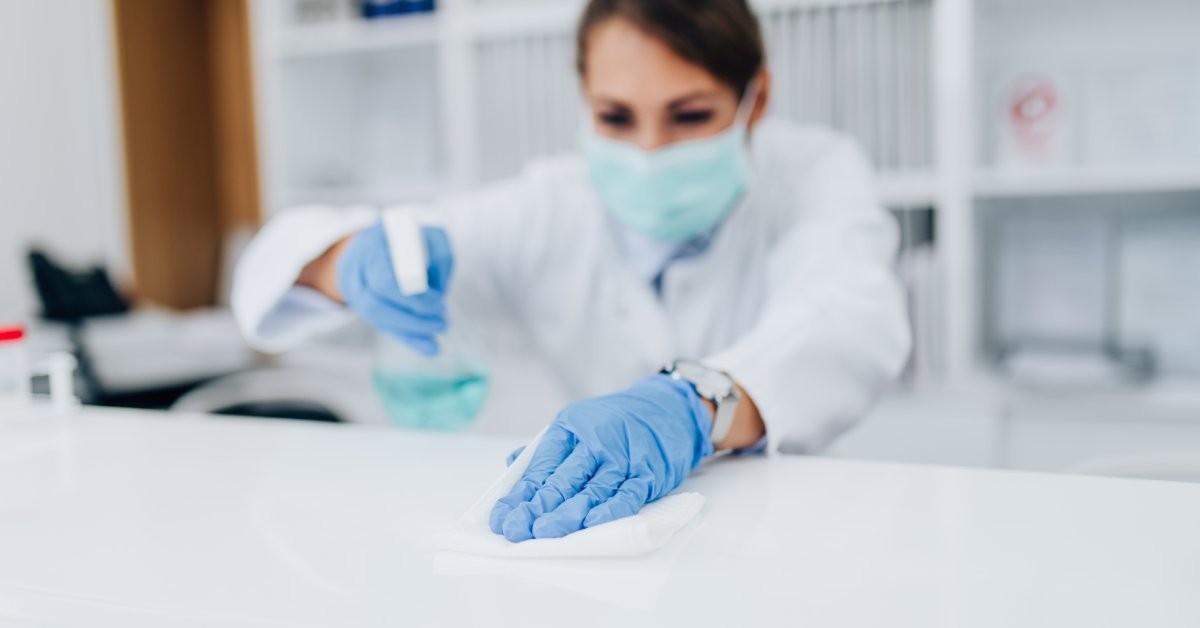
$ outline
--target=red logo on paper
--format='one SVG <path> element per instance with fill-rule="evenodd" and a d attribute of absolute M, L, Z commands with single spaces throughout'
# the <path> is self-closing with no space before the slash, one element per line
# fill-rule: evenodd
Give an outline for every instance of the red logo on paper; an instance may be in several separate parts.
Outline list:
<path fill-rule="evenodd" d="M 1058 129 L 1057 121 L 1060 108 L 1060 96 L 1058 88 L 1048 79 L 1037 77 L 1020 81 L 1011 94 L 1008 112 L 1017 142 L 1023 150 L 1036 154 L 1044 151 L 1048 140 Z"/>

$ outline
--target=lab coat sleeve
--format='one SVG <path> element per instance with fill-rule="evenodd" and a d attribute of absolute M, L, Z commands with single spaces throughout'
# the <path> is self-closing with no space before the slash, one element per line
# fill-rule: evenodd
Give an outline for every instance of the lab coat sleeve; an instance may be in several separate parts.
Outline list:
<path fill-rule="evenodd" d="M 768 292 L 763 312 L 749 333 L 727 348 L 704 361 L 729 373 L 754 401 L 766 425 L 770 449 L 796 453 L 818 452 L 865 414 L 878 396 L 903 369 L 911 344 L 904 295 L 892 267 L 898 241 L 895 221 L 878 203 L 870 167 L 853 142 L 838 137 L 812 162 L 787 180 L 800 182 L 791 193 L 794 212 L 779 218 L 780 235 L 768 253 Z"/>
<path fill-rule="evenodd" d="M 295 282 L 305 266 L 342 238 L 374 223 L 380 215 L 375 208 L 364 206 L 345 207 L 305 206 L 282 211 L 263 227 L 240 258 L 235 271 L 231 302 L 235 318 L 243 335 L 251 346 L 261 351 L 274 352 L 286 350 L 315 334 L 342 326 L 354 318 L 348 309 L 312 290 L 295 286 Z"/>
<path fill-rule="evenodd" d="M 303 268 L 341 238 L 370 226 L 381 217 L 381 210 L 367 206 L 342 207 L 306 206 L 282 211 L 259 232 L 236 265 L 232 301 L 235 317 L 246 340 L 257 349 L 270 352 L 285 351 L 315 334 L 334 329 L 354 320 L 354 312 L 314 291 L 294 285 Z M 525 285 L 534 265 L 527 245 L 529 230 L 537 230 L 547 216 L 545 194 L 553 179 L 553 171 L 543 167 L 531 167 L 521 176 L 490 185 L 474 193 L 449 197 L 428 205 L 387 207 L 382 212 L 412 212 L 419 222 L 446 228 L 454 255 L 454 268 L 448 300 L 463 311 L 488 319 L 511 316 L 511 301 L 507 295 L 507 287 Z"/>

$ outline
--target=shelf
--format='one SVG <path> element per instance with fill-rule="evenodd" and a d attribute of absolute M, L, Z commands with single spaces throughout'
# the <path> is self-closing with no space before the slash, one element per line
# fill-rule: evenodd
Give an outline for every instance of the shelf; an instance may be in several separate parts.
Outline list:
<path fill-rule="evenodd" d="M 750 3 L 752 7 L 759 15 L 773 11 L 799 9 L 814 9 L 861 6 L 861 5 L 890 3 L 898 4 L 904 0 L 751 0 Z"/>
<path fill-rule="evenodd" d="M 373 51 L 391 50 L 434 45 L 438 43 L 440 36 L 440 21 L 436 14 L 425 13 L 374 19 L 350 19 L 324 24 L 291 27 L 281 33 L 279 53 L 282 58 L 305 58 Z"/>
<path fill-rule="evenodd" d="M 880 173 L 877 178 L 877 186 L 881 202 L 890 209 L 922 209 L 937 205 L 937 184 L 936 177 L 931 173 Z"/>
<path fill-rule="evenodd" d="M 288 186 L 281 193 L 282 206 L 293 206 L 311 204 L 322 204 L 346 206 L 362 204 L 382 206 L 410 202 L 429 202 L 449 192 L 449 185 L 439 176 L 431 176 L 427 178 L 415 178 L 405 181 L 399 181 L 388 184 L 329 186 Z"/>
<path fill-rule="evenodd" d="M 567 36 L 573 34 L 584 5 L 583 0 L 521 0 L 506 2 L 496 2 L 472 5 L 469 12 L 470 29 L 479 40 L 505 39 L 536 34 L 560 35 Z M 872 4 L 881 0 L 754 0 L 752 3 L 756 11 L 764 13 L 801 8 L 809 9 Z M 898 2 L 901 0 L 882 0 L 888 2 Z"/>
<path fill-rule="evenodd" d="M 1200 190 L 1200 165 L 1189 167 L 1167 167 L 1151 169 L 1094 169 L 1061 170 L 1019 173 L 983 172 L 975 176 L 974 194 L 978 198 L 1015 198 L 1125 193 L 1137 193 Z"/>
<path fill-rule="evenodd" d="M 410 201 L 423 201 L 436 198 L 449 191 L 449 186 L 440 180 L 424 179 L 416 179 L 385 186 L 291 186 L 283 192 L 288 204 L 307 203 L 348 204 L 364 203 L 373 204 Z M 905 174 L 901 175 L 879 175 L 877 183 L 881 202 L 890 209 L 922 209 L 936 205 L 936 192 L 934 178 L 924 175 Z"/>
<path fill-rule="evenodd" d="M 528 0 L 519 2 L 497 2 L 472 6 L 466 16 L 469 21 L 469 29 L 478 41 L 514 38 L 534 34 L 566 35 L 572 34 L 584 7 L 581 0 Z"/>

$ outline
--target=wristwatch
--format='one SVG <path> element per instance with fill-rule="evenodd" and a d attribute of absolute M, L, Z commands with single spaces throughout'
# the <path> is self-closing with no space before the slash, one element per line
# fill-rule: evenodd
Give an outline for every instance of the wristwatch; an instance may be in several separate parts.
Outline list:
<path fill-rule="evenodd" d="M 707 366 L 695 360 L 678 359 L 664 366 L 661 372 L 676 380 L 683 381 L 691 384 L 699 396 L 712 402 L 716 407 L 715 417 L 710 435 L 711 442 L 715 444 L 724 440 L 732 426 L 738 404 L 741 398 L 737 388 L 730 376 L 724 372 Z"/>

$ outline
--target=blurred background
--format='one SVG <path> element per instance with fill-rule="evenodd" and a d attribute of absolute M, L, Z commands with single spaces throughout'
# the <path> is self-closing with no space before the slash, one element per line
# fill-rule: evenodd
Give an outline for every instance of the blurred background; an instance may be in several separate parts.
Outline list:
<path fill-rule="evenodd" d="M 386 422 L 369 386 L 373 359 L 369 335 L 355 328 L 276 358 L 257 355 L 242 343 L 227 308 L 231 268 L 253 232 L 274 213 L 299 204 L 387 204 L 425 200 L 515 174 L 529 158 L 572 149 L 580 113 L 573 64 L 573 27 L 582 3 L 570 0 L 9 0 L 0 7 L 0 322 L 24 323 L 32 356 L 67 350 L 79 359 L 77 390 L 88 403 L 360 422 Z M 1180 0 L 757 0 L 776 85 L 771 114 L 840 128 L 858 137 L 878 168 L 880 198 L 901 224 L 904 245 L 896 265 L 909 291 L 916 346 L 903 382 L 829 454 L 877 459 L 1200 480 L 1200 36 L 1200 2 Z M 563 401 L 516 338 L 492 332 L 493 382 L 479 428 L 500 430 L 506 412 L 552 412 Z"/>

